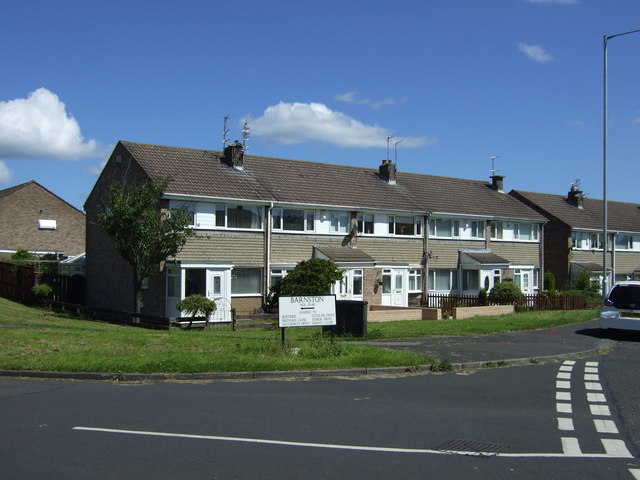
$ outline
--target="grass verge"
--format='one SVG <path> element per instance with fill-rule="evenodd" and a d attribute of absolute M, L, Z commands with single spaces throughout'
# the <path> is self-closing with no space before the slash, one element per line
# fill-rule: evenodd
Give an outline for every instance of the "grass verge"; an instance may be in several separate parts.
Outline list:
<path fill-rule="evenodd" d="M 61 314 L 38 308 L 32 308 L 0 297 L 0 369 L 13 370 L 131 373 L 184 373 L 250 371 L 313 370 L 350 368 L 368 368 L 397 366 L 438 365 L 433 359 L 409 352 L 386 350 L 323 336 L 317 328 L 287 329 L 285 345 L 282 345 L 280 330 L 249 329 L 237 331 L 214 329 L 206 331 L 155 331 L 82 320 L 67 314 Z M 467 320 L 415 321 L 370 324 L 367 339 L 409 337 L 439 334 L 467 334 L 548 327 L 591 319 L 595 316 L 594 312 L 537 312 L 549 315 L 521 314 L 497 317 L 479 317 Z"/>

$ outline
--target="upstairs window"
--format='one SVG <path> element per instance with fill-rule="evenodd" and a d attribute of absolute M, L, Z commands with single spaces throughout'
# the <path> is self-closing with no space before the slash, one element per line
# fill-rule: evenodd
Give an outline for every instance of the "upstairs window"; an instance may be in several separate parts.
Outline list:
<path fill-rule="evenodd" d="M 171 202 L 171 208 L 185 212 L 188 216 L 189 220 L 189 226 L 196 226 L 196 203 L 187 201 L 180 201 L 178 202 Z"/>
<path fill-rule="evenodd" d="M 501 221 L 492 221 L 491 223 L 490 221 L 491 235 L 491 239 L 503 239 L 503 222 Z"/>
<path fill-rule="evenodd" d="M 315 212 L 295 209 L 282 209 L 278 208 L 272 210 L 272 226 L 273 230 L 292 231 L 305 232 L 303 231 L 312 232 L 315 228 Z"/>
<path fill-rule="evenodd" d="M 589 250 L 602 248 L 601 239 L 601 234 L 594 232 L 572 232 L 572 247 L 575 249 Z"/>
<path fill-rule="evenodd" d="M 357 215 L 357 226 L 359 234 L 370 235 L 374 234 L 374 214 L 365 214 L 361 213 Z"/>
<path fill-rule="evenodd" d="M 456 238 L 460 237 L 460 220 L 454 219 L 431 219 L 429 223 L 429 235 L 435 237 Z"/>
<path fill-rule="evenodd" d="M 388 218 L 388 232 L 390 235 L 405 236 L 418 236 L 422 234 L 422 221 L 421 217 L 399 216 L 390 215 Z"/>
<path fill-rule="evenodd" d="M 349 224 L 350 216 L 348 212 L 330 212 L 330 233 L 342 233 L 346 234 L 349 230 Z"/>
<path fill-rule="evenodd" d="M 538 237 L 539 225 L 537 224 L 522 223 L 518 224 L 514 224 L 513 229 L 514 239 L 518 240 L 527 241 L 537 241 Z"/>
<path fill-rule="evenodd" d="M 485 221 L 474 221 L 476 220 L 470 222 L 469 226 L 470 230 L 470 235 L 472 239 L 485 239 Z"/>

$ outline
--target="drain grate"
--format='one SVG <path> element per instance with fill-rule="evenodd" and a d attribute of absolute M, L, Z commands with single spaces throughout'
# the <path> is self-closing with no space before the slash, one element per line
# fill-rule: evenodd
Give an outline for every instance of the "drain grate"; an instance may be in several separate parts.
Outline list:
<path fill-rule="evenodd" d="M 434 450 L 462 453 L 474 454 L 490 456 L 501 453 L 509 449 L 511 447 L 486 443 L 482 443 L 465 440 L 451 440 L 434 447 Z"/>

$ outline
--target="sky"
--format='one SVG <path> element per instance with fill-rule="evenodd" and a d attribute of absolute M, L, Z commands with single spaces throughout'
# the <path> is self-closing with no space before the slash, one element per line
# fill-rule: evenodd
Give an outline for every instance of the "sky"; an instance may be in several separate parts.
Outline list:
<path fill-rule="evenodd" d="M 33 179 L 80 210 L 118 140 L 217 150 L 222 148 L 225 115 L 229 140 L 241 140 L 245 122 L 249 129 L 247 154 L 376 168 L 384 158 L 396 161 L 399 171 L 488 181 L 493 169 L 505 177 L 505 188 L 565 195 L 576 180 L 588 198 L 603 198 L 603 36 L 640 29 L 639 0 L 354 0 L 303 2 L 298 0 L 222 2 L 217 0 L 146 1 L 4 0 L 0 4 L 0 190 Z M 640 204 L 640 32 L 608 40 L 608 199 Z"/>

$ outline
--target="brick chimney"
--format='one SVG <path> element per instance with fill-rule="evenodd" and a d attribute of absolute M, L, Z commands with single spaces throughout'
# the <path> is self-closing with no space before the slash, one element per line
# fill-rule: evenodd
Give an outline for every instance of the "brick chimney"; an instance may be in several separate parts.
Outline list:
<path fill-rule="evenodd" d="M 572 183 L 569 193 L 568 191 L 567 201 L 571 204 L 575 206 L 580 209 L 584 209 L 583 204 L 584 198 L 583 191 L 581 190 Z"/>
<path fill-rule="evenodd" d="M 396 170 L 395 166 L 391 161 L 387 160 L 382 160 L 382 164 L 379 167 L 379 176 L 390 184 L 396 184 Z"/>
<path fill-rule="evenodd" d="M 235 141 L 224 149 L 224 154 L 221 161 L 229 166 L 239 170 L 244 170 L 243 163 L 244 151 L 243 146 L 239 141 Z"/>
<path fill-rule="evenodd" d="M 494 175 L 490 177 L 492 180 L 492 189 L 498 192 L 503 193 L 504 193 L 503 187 L 504 185 L 504 180 L 505 176 L 498 175 Z"/>

